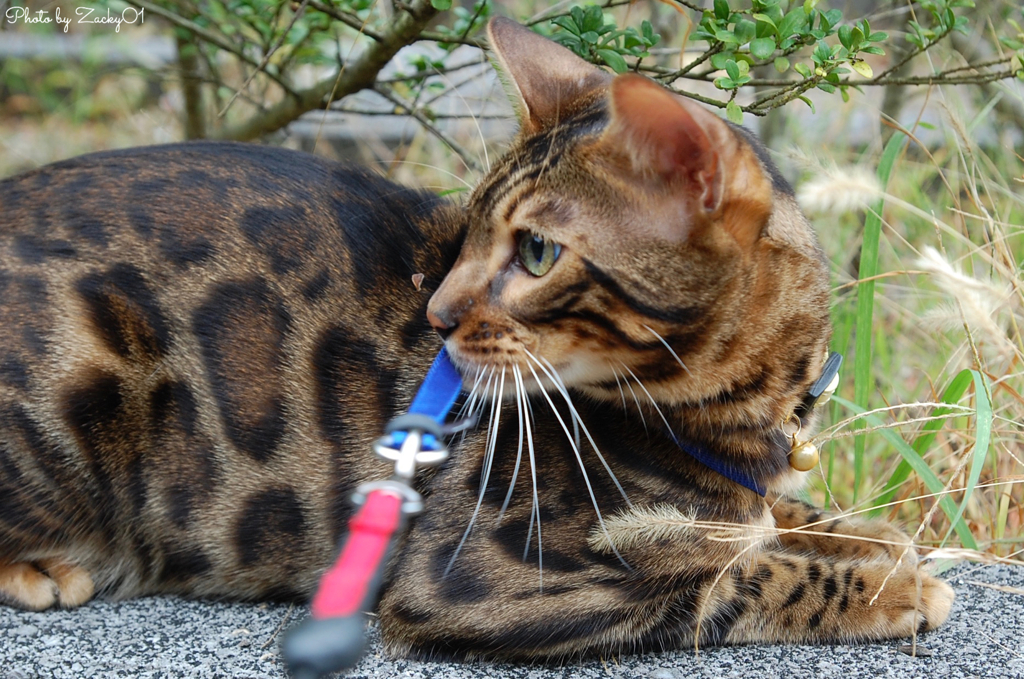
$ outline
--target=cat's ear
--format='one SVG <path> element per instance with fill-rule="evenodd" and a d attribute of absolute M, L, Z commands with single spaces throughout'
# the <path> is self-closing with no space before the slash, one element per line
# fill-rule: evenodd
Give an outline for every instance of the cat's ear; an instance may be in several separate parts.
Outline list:
<path fill-rule="evenodd" d="M 643 174 L 654 174 L 670 182 L 682 181 L 688 183 L 690 191 L 696 192 L 696 204 L 706 212 L 715 212 L 721 204 L 723 192 L 723 166 L 728 159 L 722 158 L 719 151 L 728 151 L 730 136 L 724 122 L 698 105 L 672 94 L 658 84 L 636 74 L 624 74 L 615 78 L 610 87 L 610 121 L 600 143 L 616 155 L 626 156 L 636 171 Z"/>
<path fill-rule="evenodd" d="M 520 124 L 526 132 L 534 132 L 551 126 L 572 109 L 581 98 L 599 89 L 605 88 L 613 80 L 611 75 L 577 56 L 569 50 L 509 19 L 498 17 L 488 23 L 488 34 L 491 47 L 518 96 Z"/>

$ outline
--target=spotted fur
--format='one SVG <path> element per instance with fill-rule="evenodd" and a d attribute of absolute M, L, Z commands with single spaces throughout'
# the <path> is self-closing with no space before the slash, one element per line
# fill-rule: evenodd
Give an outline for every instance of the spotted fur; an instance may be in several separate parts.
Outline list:
<path fill-rule="evenodd" d="M 115 598 L 161 592 L 242 599 L 308 598 L 352 512 L 347 499 L 355 486 L 384 472 L 366 451 L 388 419 L 404 410 L 444 336 L 448 347 L 488 425 L 454 442 L 453 462 L 420 483 L 428 506 L 392 563 L 380 610 L 386 644 L 394 653 L 546 658 L 744 642 L 834 642 L 908 635 L 944 622 L 953 597 L 949 586 L 919 571 L 906 535 L 889 525 L 828 516 L 783 496 L 801 481 L 787 463 L 788 441 L 781 428 L 820 372 L 829 337 L 827 265 L 787 186 L 752 136 L 634 74 L 613 78 L 511 22 L 495 20 L 489 36 L 520 107 L 521 133 L 462 208 L 366 172 L 290 151 L 250 145 L 198 143 L 98 154 L 51 165 L 0 184 L 0 600 L 29 609 L 81 605 L 96 592 Z M 562 245 L 551 271 L 535 278 L 524 269 L 515 246 L 525 232 Z M 676 437 L 703 447 L 769 489 L 767 499 L 727 479 L 680 450 Z"/>

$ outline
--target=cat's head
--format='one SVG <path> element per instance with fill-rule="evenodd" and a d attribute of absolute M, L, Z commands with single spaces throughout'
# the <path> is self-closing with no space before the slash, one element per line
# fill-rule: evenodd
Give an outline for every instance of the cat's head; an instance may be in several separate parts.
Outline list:
<path fill-rule="evenodd" d="M 731 126 L 703 107 L 635 73 L 614 76 L 586 62 L 564 48 L 508 20 L 496 19 L 488 26 L 491 45 L 516 97 L 521 129 L 509 152 L 494 166 L 469 199 L 469 231 L 458 261 L 430 301 L 428 314 L 464 375 L 470 378 L 481 367 L 518 365 L 529 383 L 538 360 L 552 364 L 566 384 L 601 398 L 620 399 L 619 382 L 636 380 L 661 404 L 708 404 L 740 390 L 775 392 L 791 400 L 817 376 L 828 340 L 827 269 L 808 224 L 761 147 L 741 128 Z"/>

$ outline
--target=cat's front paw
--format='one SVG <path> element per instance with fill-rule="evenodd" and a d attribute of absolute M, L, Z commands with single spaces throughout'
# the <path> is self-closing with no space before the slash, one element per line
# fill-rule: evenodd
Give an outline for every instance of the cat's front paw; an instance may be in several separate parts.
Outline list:
<path fill-rule="evenodd" d="M 58 590 L 55 582 L 29 563 L 0 564 L 0 602 L 19 608 L 31 610 L 44 610 L 54 605 L 57 600 Z"/>
<path fill-rule="evenodd" d="M 920 574 L 920 589 L 918 594 L 916 573 L 908 572 L 902 577 L 892 579 L 886 589 L 894 585 L 898 590 L 890 590 L 888 604 L 898 604 L 888 609 L 897 635 L 906 636 L 933 630 L 940 626 L 948 619 L 955 596 L 954 590 L 945 582 L 930 575 Z M 880 599 L 879 603 L 885 608 L 887 602 Z M 883 591 L 881 598 L 886 598 L 887 594 Z"/>
<path fill-rule="evenodd" d="M 92 598 L 95 588 L 90 574 L 84 568 L 55 559 L 40 562 L 39 567 L 33 564 L 23 562 L 0 565 L 0 602 L 28 610 L 44 610 L 57 604 L 64 608 L 75 608 L 85 603 Z"/>
<path fill-rule="evenodd" d="M 948 619 L 955 596 L 953 588 L 947 583 L 937 578 L 922 574 L 920 605 L 919 614 L 923 616 L 923 620 L 919 620 L 918 631 L 930 631 L 940 626 Z"/>
<path fill-rule="evenodd" d="M 40 562 L 40 566 L 48 577 L 55 583 L 57 590 L 57 601 L 62 608 L 75 608 L 82 605 L 91 599 L 95 592 L 95 586 L 91 576 L 84 568 L 58 559 L 51 559 Z"/>

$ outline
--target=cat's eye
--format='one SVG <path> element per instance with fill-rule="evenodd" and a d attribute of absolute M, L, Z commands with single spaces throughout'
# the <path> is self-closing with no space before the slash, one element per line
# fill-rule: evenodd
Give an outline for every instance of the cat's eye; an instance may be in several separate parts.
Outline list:
<path fill-rule="evenodd" d="M 551 269 L 561 252 L 561 245 L 545 239 L 528 231 L 523 231 L 519 238 L 519 258 L 524 267 L 533 275 L 537 277 L 543 276 Z"/>

